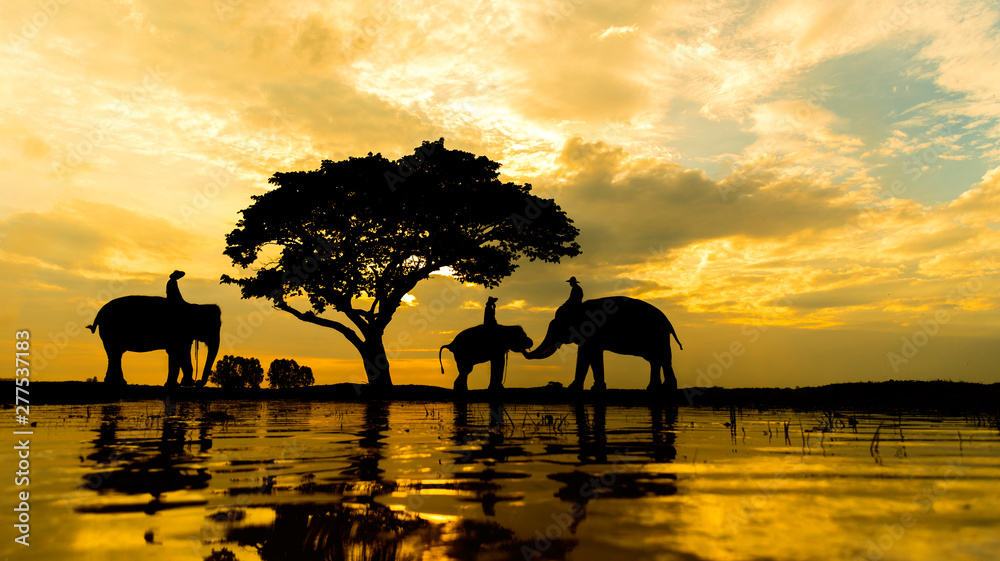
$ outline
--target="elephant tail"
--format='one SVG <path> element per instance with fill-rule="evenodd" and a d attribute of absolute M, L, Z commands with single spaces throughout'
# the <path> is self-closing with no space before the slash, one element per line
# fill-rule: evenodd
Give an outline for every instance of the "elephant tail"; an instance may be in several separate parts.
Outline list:
<path fill-rule="evenodd" d="M 442 357 L 442 353 L 444 349 L 450 349 L 449 345 L 443 345 L 439 350 L 439 363 L 441 370 L 441 374 L 445 373 L 443 366 Z"/>
<path fill-rule="evenodd" d="M 669 344 L 669 338 L 671 334 L 678 345 L 680 350 L 683 350 L 683 347 L 679 340 L 677 336 L 676 331 L 671 323 L 667 319 L 668 336 L 667 334 L 668 346 Z"/>
<path fill-rule="evenodd" d="M 96 333 L 96 331 L 101 322 L 101 317 L 103 312 L 105 308 L 103 306 L 98 312 L 95 317 L 95 319 L 91 325 L 84 326 L 88 329 L 93 333 Z"/>

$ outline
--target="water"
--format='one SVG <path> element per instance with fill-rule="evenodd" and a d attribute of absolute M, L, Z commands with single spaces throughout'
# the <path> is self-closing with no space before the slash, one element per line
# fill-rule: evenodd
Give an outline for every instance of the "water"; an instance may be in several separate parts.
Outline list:
<path fill-rule="evenodd" d="M 737 560 L 878 559 L 884 560 L 995 559 L 1000 544 L 1000 434 L 960 418 L 864 415 L 827 416 L 786 411 L 746 412 L 583 405 L 261 402 L 169 403 L 150 401 L 109 405 L 32 407 L 30 498 L 30 547 L 13 544 L 11 508 L 2 511 L 3 554 L 15 559 L 426 559 Z M 4 505 L 19 490 L 7 479 Z"/>

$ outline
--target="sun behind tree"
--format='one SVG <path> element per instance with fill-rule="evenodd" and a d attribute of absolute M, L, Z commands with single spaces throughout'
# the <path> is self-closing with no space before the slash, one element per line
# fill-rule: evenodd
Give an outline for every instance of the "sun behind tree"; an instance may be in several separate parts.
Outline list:
<path fill-rule="evenodd" d="M 361 355 L 369 384 L 378 388 L 392 387 L 389 365 L 382 339 L 385 331 L 405 295 L 430 274 L 447 267 L 458 281 L 494 288 L 515 270 L 520 256 L 552 262 L 579 254 L 578 230 L 554 201 L 531 195 L 531 185 L 499 181 L 499 163 L 458 150 L 447 150 L 443 139 L 433 142 L 426 141 L 410 156 L 393 162 L 377 154 L 335 162 L 326 159 L 316 171 L 278 172 L 268 181 L 278 187 L 253 199 L 235 228 L 227 237 L 226 255 L 244 269 L 254 265 L 255 275 L 244 278 L 222 277 L 221 283 L 240 285 L 243 298 L 269 298 L 274 305 L 299 319 L 333 329 L 349 340 Z M 292 307 L 285 298 L 305 295 L 312 309 L 305 311 Z M 330 308 L 342 314 L 353 326 L 318 315 Z M 280 247 L 280 255 L 260 257 L 265 246 Z"/>

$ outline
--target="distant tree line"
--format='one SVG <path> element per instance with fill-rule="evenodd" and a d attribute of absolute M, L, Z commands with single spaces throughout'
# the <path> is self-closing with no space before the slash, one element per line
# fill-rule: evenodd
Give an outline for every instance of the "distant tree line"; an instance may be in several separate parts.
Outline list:
<path fill-rule="evenodd" d="M 258 389 L 266 376 L 258 359 L 230 355 L 226 355 L 218 361 L 210 376 L 209 381 L 223 388 L 232 389 Z M 315 382 L 311 367 L 301 366 L 294 360 L 288 359 L 275 359 L 270 365 L 266 374 L 269 387 L 279 389 L 312 386 Z"/>

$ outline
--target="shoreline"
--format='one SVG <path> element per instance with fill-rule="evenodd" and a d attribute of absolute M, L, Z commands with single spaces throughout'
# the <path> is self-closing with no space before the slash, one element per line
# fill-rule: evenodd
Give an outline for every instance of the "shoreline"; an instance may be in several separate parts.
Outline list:
<path fill-rule="evenodd" d="M 917 410 L 958 414 L 970 412 L 1000 413 L 1000 383 L 987 384 L 967 382 L 932 381 L 895 381 L 844 383 L 810 387 L 786 388 L 681 388 L 674 396 L 638 389 L 609 389 L 603 392 L 579 391 L 551 387 L 509 388 L 497 392 L 483 389 L 458 393 L 448 388 L 419 385 L 397 385 L 388 392 L 375 393 L 369 386 L 346 383 L 289 389 L 239 389 L 176 387 L 169 389 L 162 386 L 136 385 L 109 388 L 102 383 L 74 381 L 58 382 L 46 381 L 31 383 L 31 405 L 89 404 L 169 398 L 181 401 L 272 400 L 364 402 L 374 400 L 406 402 L 465 402 L 563 404 L 590 403 L 610 405 L 642 405 L 809 410 Z M 6 409 L 13 405 L 14 391 L 7 391 L 0 403 Z"/>

